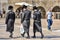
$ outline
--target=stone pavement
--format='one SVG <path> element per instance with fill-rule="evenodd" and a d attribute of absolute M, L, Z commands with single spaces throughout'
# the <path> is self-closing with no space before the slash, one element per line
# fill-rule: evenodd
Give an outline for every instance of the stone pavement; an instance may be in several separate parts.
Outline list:
<path fill-rule="evenodd" d="M 14 31 L 14 35 L 12 36 L 15 38 L 9 38 L 9 34 L 10 33 L 6 32 L 6 25 L 4 24 L 5 20 L 3 17 L 1 20 L 0 18 L 0 40 L 60 40 L 60 29 L 59 31 L 60 27 L 59 28 L 60 24 L 59 26 L 60 22 L 59 22 L 60 20 L 55 20 L 54 21 L 52 27 L 52 31 L 49 31 L 47 28 L 47 24 L 46 19 L 42 19 L 42 28 L 43 26 L 42 30 L 43 28 L 44 38 L 42 39 L 39 38 L 41 37 L 39 32 L 36 33 L 37 38 L 32 38 L 28 39 L 24 38 L 21 37 L 19 29 L 20 27 L 20 19 L 16 19 Z M 31 21 L 30 34 L 31 38 L 33 35 L 33 28 L 32 30 L 33 26 L 32 28 L 32 22 L 34 21 Z M 26 38 L 26 35 L 25 36 Z"/>

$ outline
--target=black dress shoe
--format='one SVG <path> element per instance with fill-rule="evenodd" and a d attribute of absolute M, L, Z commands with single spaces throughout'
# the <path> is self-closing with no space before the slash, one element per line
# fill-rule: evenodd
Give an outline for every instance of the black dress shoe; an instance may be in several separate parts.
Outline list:
<path fill-rule="evenodd" d="M 24 37 L 24 34 L 21 34 L 22 37 Z"/>
<path fill-rule="evenodd" d="M 11 35 L 8 37 L 13 38 L 13 36 Z"/>
<path fill-rule="evenodd" d="M 26 38 L 30 39 L 30 36 L 26 37 Z"/>
<path fill-rule="evenodd" d="M 43 36 L 42 34 L 41 39 L 43 39 L 44 35 Z"/>
<path fill-rule="evenodd" d="M 32 36 L 32 38 L 36 38 L 36 36 Z"/>

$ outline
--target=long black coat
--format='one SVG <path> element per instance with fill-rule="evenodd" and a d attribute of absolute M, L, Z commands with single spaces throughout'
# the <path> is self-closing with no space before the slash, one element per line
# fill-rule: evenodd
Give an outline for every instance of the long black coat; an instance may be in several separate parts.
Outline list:
<path fill-rule="evenodd" d="M 41 21 L 41 14 L 39 10 L 35 10 L 37 11 L 34 11 L 33 16 L 34 21 L 33 26 L 33 32 L 39 31 L 37 32 L 42 32 Z"/>
<path fill-rule="evenodd" d="M 25 32 L 29 32 L 30 21 L 31 15 L 31 11 L 27 10 L 25 10 L 25 12 L 24 10 L 22 14 L 21 12 L 21 22 L 23 25 L 24 30 Z"/>
<path fill-rule="evenodd" d="M 15 18 L 15 13 L 13 11 L 9 11 L 7 14 L 6 20 L 5 24 L 6 22 L 7 26 L 6 31 L 11 32 L 15 31 L 14 30 L 14 26 Z"/>

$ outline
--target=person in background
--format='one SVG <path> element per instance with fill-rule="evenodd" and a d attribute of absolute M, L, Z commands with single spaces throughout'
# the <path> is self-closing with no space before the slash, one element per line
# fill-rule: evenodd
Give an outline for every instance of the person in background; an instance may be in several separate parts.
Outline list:
<path fill-rule="evenodd" d="M 0 15 L 2 19 L 2 11 L 0 9 Z"/>
<path fill-rule="evenodd" d="M 51 9 L 49 9 L 49 11 L 47 13 L 47 18 L 48 26 L 48 30 L 51 30 L 52 22 L 53 24 L 52 17 L 53 15 Z"/>
<path fill-rule="evenodd" d="M 16 11 L 16 18 L 19 18 L 19 15 L 20 13 L 18 9 Z"/>
<path fill-rule="evenodd" d="M 9 12 L 7 14 L 6 20 L 5 24 L 7 25 L 6 31 L 9 32 L 10 32 L 10 36 L 9 37 L 13 38 L 12 34 L 13 36 L 14 27 L 15 17 L 15 13 L 13 11 L 13 6 L 9 6 L 8 8 Z"/>
<path fill-rule="evenodd" d="M 33 26 L 33 34 L 34 32 L 33 38 L 36 38 L 36 32 L 40 32 L 41 34 L 41 38 L 45 37 L 44 36 L 42 32 L 41 20 L 41 13 L 38 8 L 39 7 L 34 6 L 33 9 L 34 13 L 33 11 L 33 21 L 34 19 Z"/>
<path fill-rule="evenodd" d="M 4 8 L 2 9 L 3 11 L 3 17 L 5 17 L 5 14 L 6 12 Z"/>
<path fill-rule="evenodd" d="M 23 5 L 22 9 L 21 18 L 21 23 L 23 24 L 24 32 L 25 33 L 21 34 L 24 38 L 24 34 L 27 33 L 27 38 L 30 38 L 29 32 L 30 24 L 31 12 L 32 11 L 28 10 L 26 5 Z"/>

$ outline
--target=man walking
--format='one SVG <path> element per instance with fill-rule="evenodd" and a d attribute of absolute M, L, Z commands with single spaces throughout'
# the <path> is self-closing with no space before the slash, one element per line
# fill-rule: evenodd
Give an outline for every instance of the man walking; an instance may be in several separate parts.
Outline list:
<path fill-rule="evenodd" d="M 37 31 L 41 33 L 41 38 L 45 37 L 44 36 L 42 32 L 41 20 L 41 13 L 35 5 L 33 8 L 34 11 L 33 16 L 34 21 L 33 26 L 33 34 L 34 32 L 33 38 L 36 38 L 36 33 Z"/>
<path fill-rule="evenodd" d="M 13 36 L 14 27 L 15 17 L 15 13 L 13 11 L 13 6 L 9 6 L 8 8 L 9 12 L 7 13 L 6 22 L 5 23 L 7 24 L 7 28 L 6 31 L 9 32 L 10 32 L 10 36 L 8 36 L 12 38 L 13 37 L 12 34 Z"/>
<path fill-rule="evenodd" d="M 47 18 L 48 26 L 48 30 L 51 30 L 51 26 L 53 22 L 52 19 L 53 14 L 52 16 L 52 12 L 49 8 L 49 11 L 47 13 Z"/>
<path fill-rule="evenodd" d="M 27 38 L 30 38 L 29 33 L 30 21 L 31 15 L 31 11 L 27 9 L 27 6 L 23 5 L 22 9 L 21 18 L 21 23 L 23 24 L 24 32 L 25 33 L 21 34 L 24 38 L 24 34 L 27 33 Z"/>

